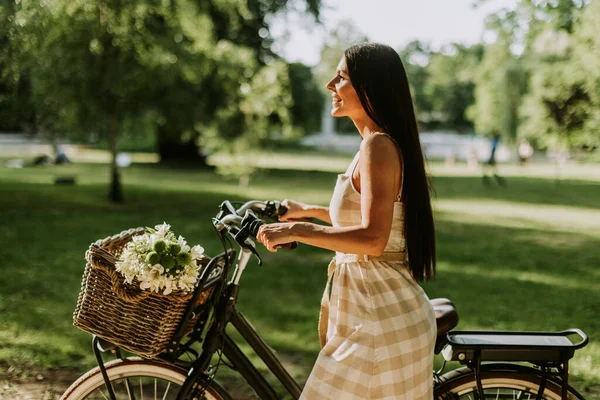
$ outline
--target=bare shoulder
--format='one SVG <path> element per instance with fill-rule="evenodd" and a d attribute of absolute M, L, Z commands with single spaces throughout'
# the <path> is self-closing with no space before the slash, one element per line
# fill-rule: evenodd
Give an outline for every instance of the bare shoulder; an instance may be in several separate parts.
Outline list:
<path fill-rule="evenodd" d="M 368 136 L 361 142 L 361 154 L 371 162 L 381 163 L 386 165 L 393 164 L 399 164 L 400 161 L 398 151 L 395 142 L 387 134 L 376 133 Z"/>

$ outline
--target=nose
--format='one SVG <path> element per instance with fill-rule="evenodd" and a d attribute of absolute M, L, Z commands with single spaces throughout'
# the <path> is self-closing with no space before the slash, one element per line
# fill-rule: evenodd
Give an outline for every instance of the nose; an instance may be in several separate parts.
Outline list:
<path fill-rule="evenodd" d="M 331 91 L 334 91 L 335 93 L 335 89 L 336 77 L 334 77 L 326 84 L 326 88 Z"/>

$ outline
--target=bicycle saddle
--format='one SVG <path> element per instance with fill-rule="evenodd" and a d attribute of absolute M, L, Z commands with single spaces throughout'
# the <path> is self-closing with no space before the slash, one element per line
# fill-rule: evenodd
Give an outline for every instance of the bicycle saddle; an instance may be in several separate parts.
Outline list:
<path fill-rule="evenodd" d="M 445 298 L 436 298 L 430 300 L 435 313 L 437 326 L 437 336 L 435 348 L 436 355 L 446 343 L 446 334 L 455 327 L 457 326 L 459 318 L 458 314 L 451 301 Z"/>

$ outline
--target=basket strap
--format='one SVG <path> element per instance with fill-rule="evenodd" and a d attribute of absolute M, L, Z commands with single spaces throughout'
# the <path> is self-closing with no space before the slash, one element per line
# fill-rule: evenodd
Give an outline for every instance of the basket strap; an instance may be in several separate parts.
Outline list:
<path fill-rule="evenodd" d="M 126 302 L 131 303 L 139 302 L 150 295 L 152 293 L 148 290 L 144 290 L 137 288 L 129 287 L 124 285 L 122 276 L 114 270 L 110 270 L 108 273 L 111 279 L 113 292 L 114 292 L 122 299 Z"/>

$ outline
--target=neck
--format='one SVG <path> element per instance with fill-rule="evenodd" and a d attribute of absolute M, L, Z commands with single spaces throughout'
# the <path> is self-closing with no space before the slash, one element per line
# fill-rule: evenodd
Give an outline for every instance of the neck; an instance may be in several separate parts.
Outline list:
<path fill-rule="evenodd" d="M 364 139 L 371 134 L 375 132 L 382 132 L 382 129 L 370 118 L 366 115 L 356 118 L 352 118 L 353 123 L 359 132 L 362 138 Z"/>

